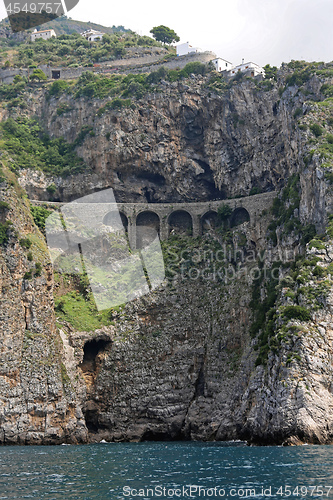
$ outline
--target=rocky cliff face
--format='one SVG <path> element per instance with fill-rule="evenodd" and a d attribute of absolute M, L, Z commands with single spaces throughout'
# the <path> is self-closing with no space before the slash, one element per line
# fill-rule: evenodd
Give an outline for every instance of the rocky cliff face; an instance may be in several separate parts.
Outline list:
<path fill-rule="evenodd" d="M 8 240 L 0 249 L 0 318 L 0 341 L 1 345 L 0 364 L 1 368 L 0 379 L 1 392 L 0 411 L 0 442 L 4 444 L 41 444 L 67 442 L 76 443 L 85 441 L 87 437 L 85 424 L 81 409 L 76 403 L 76 397 L 70 384 L 62 358 L 62 343 L 56 328 L 53 306 L 53 277 L 52 270 L 43 236 L 34 225 L 27 200 L 21 198 L 23 193 L 17 185 L 10 186 L 9 181 L 1 184 L 1 200 L 8 204 L 8 208 L 2 209 L 2 219 L 13 222 L 7 231 Z"/>
<path fill-rule="evenodd" d="M 77 99 L 64 95 L 59 99 L 45 101 L 38 112 L 49 134 L 58 137 L 63 136 L 72 143 L 84 127 L 90 127 L 91 131 L 77 151 L 92 169 L 92 173 L 64 180 L 57 179 L 58 195 L 62 200 L 68 201 L 92 191 L 112 186 L 118 201 L 178 202 L 183 201 L 201 201 L 248 195 L 253 185 L 263 191 L 281 187 L 288 176 L 299 170 L 301 134 L 294 124 L 293 111 L 305 101 L 305 95 L 294 96 L 289 90 L 280 98 L 277 87 L 268 92 L 263 91 L 249 80 L 234 86 L 221 97 L 205 88 L 203 77 L 193 77 L 190 86 L 180 82 L 162 82 L 161 87 L 136 103 L 134 109 L 109 110 L 100 116 L 98 112 L 108 101 Z M 30 196 L 47 196 L 38 187 L 38 183 L 25 181 L 24 184 Z M 57 108 L 66 103 L 71 111 L 61 116 L 57 116 Z M 312 92 L 319 92 L 314 78 Z"/>
<path fill-rule="evenodd" d="M 89 168 L 87 173 L 64 179 L 47 177 L 39 172 L 21 171 L 19 180 L 31 199 L 50 199 L 46 188 L 52 183 L 56 185 L 55 200 L 68 201 L 112 186 L 118 202 L 159 202 L 204 201 L 246 195 L 255 187 L 260 191 L 280 190 L 293 173 L 301 178 L 293 195 L 300 198 L 296 208 L 285 195 L 280 196 L 288 217 L 279 209 L 276 246 L 269 240 L 254 241 L 246 222 L 224 237 L 232 249 L 239 245 L 247 255 L 253 247 L 258 260 L 261 251 L 273 250 L 263 263 L 270 271 L 281 252 L 289 250 L 295 255 L 308 251 L 313 273 L 298 277 L 292 262 L 281 267 L 275 284 L 279 287 L 266 319 L 256 331 L 250 331 L 255 317 L 252 268 L 257 265 L 256 260 L 242 262 L 240 276 L 227 282 L 215 278 L 210 261 L 204 277 L 183 279 L 181 274 L 147 297 L 137 300 L 114 314 L 112 325 L 89 331 L 79 331 L 64 320 L 58 336 L 53 312 L 51 271 L 41 236 L 33 225 L 21 200 L 16 209 L 12 191 L 3 192 L 13 208 L 7 215 L 21 235 L 31 234 L 38 238 L 42 275 L 29 280 L 23 276 L 33 268 L 14 234 L 2 251 L 4 367 L 3 414 L 3 442 L 48 442 L 97 440 L 190 439 L 245 439 L 255 443 L 332 442 L 332 374 L 330 265 L 332 258 L 329 242 L 314 244 L 315 250 L 309 248 L 296 230 L 301 223 L 315 224 L 318 233 L 324 231 L 332 204 L 331 189 L 319 153 L 310 153 L 314 138 L 310 131 L 298 127 L 297 120 L 310 126 L 320 108 L 322 82 L 316 75 L 309 79 L 302 92 L 281 80 L 268 91 L 251 80 L 242 81 L 220 95 L 206 86 L 206 79 L 193 76 L 190 82 L 162 82 L 144 99 L 125 109 L 111 110 L 104 107 L 109 101 L 77 99 L 68 94 L 46 100 L 41 93 L 40 103 L 34 102 L 34 109 L 51 135 L 74 142 L 85 126 L 87 132 L 77 150 Z M 213 231 L 196 243 L 200 252 L 221 240 L 221 233 Z M 264 277 L 255 300 L 264 302 L 267 294 Z M 294 276 L 284 289 L 282 284 L 288 273 Z M 58 114 L 57 109 L 65 103 L 69 112 Z M 265 218 L 265 232 L 271 215 L 260 214 Z M 258 362 L 258 352 L 266 355 L 264 362 Z M 327 121 L 326 133 L 332 132 L 332 122 Z M 311 300 L 318 295 L 321 299 L 314 307 Z M 313 312 L 310 320 L 302 308 Z M 236 257 L 232 265 L 234 270 L 239 263 Z M 184 239 L 187 250 L 193 244 Z M 304 280 L 312 286 L 305 290 Z"/>
<path fill-rule="evenodd" d="M 90 333 L 69 331 L 68 340 L 74 361 L 71 377 L 82 406 L 91 440 L 180 440 L 184 439 L 205 440 L 243 439 L 256 444 L 332 443 L 332 437 L 332 329 L 331 292 L 326 296 L 324 309 L 318 309 L 310 322 L 292 321 L 282 323 L 283 308 L 292 302 L 284 287 L 277 309 L 280 318 L 276 336 L 281 338 L 279 348 L 270 352 L 266 364 L 257 366 L 258 338 L 249 334 L 254 315 L 250 305 L 252 290 L 251 270 L 256 266 L 243 266 L 237 276 L 225 283 L 218 273 L 214 274 L 212 263 L 203 262 L 205 279 L 190 271 L 186 278 L 180 273 L 172 282 L 146 297 L 126 306 L 115 318 L 115 325 Z M 332 262 L 333 255 L 315 251 L 312 256 L 316 255 L 325 266 Z"/>

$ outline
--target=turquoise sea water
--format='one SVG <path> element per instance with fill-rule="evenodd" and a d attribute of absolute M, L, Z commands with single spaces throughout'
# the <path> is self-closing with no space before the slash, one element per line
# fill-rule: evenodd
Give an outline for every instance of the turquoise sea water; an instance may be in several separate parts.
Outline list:
<path fill-rule="evenodd" d="M 156 498 L 170 499 L 233 498 L 279 499 L 284 498 L 333 498 L 333 447 L 328 446 L 276 447 L 249 447 L 239 443 L 110 443 L 80 446 L 12 447 L 0 447 L 0 499 L 66 499 L 70 500 Z"/>

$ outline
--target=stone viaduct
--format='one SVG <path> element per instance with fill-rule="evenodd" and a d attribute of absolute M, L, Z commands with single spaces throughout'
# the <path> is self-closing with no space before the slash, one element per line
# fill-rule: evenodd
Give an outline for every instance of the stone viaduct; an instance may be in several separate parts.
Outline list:
<path fill-rule="evenodd" d="M 159 234 L 161 240 L 166 240 L 170 234 L 177 233 L 189 234 L 195 237 L 199 236 L 209 229 L 215 227 L 217 220 L 217 212 L 219 207 L 224 204 L 229 206 L 232 211 L 229 221 L 231 227 L 247 221 L 251 229 L 255 227 L 262 212 L 271 206 L 276 195 L 275 191 L 246 197 L 206 202 L 180 203 L 104 203 L 77 203 L 73 202 L 68 204 L 47 202 L 54 205 L 73 207 L 81 220 L 89 227 L 103 231 L 109 227 L 111 231 L 126 229 L 131 248 L 139 248 L 145 244 L 145 240 L 149 240 L 149 231 Z M 31 201 L 35 204 L 41 204 L 46 203 L 39 201 Z"/>

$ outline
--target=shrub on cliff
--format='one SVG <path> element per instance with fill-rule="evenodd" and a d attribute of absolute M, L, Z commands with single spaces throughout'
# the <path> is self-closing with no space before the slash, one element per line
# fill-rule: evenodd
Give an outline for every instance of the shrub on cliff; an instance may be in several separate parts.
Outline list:
<path fill-rule="evenodd" d="M 282 315 L 287 319 L 296 319 L 302 321 L 310 321 L 311 319 L 311 314 L 309 310 L 302 306 L 295 305 L 297 306 L 291 305 L 293 306 L 286 306 L 283 311 Z"/>
<path fill-rule="evenodd" d="M 59 79 L 52 83 L 52 84 L 49 89 L 47 97 L 51 97 L 53 96 L 57 97 L 66 91 L 69 86 L 69 84 L 67 81 Z"/>
<path fill-rule="evenodd" d="M 272 79 L 276 81 L 277 79 L 277 67 L 275 66 L 271 67 L 270 64 L 266 64 L 264 67 L 265 73 L 265 79 Z"/>
<path fill-rule="evenodd" d="M 30 206 L 31 213 L 33 217 L 35 223 L 42 231 L 43 233 L 45 230 L 45 222 L 47 218 L 52 212 L 44 207 L 42 206 L 34 206 Z"/>
<path fill-rule="evenodd" d="M 315 123 L 314 123 L 309 127 L 312 133 L 317 137 L 321 136 L 323 133 L 323 129 L 319 124 Z"/>
<path fill-rule="evenodd" d="M 12 224 L 10 221 L 6 221 L 5 223 L 0 223 L 0 245 L 3 245 L 7 243 L 9 238 L 9 229 L 11 228 Z"/>
<path fill-rule="evenodd" d="M 296 70 L 293 74 L 288 76 L 286 79 L 286 85 L 289 86 L 301 86 L 309 80 L 311 76 L 311 72 L 309 68 L 307 68 L 300 70 Z"/>
<path fill-rule="evenodd" d="M 35 81 L 33 80 L 43 81 L 47 80 L 47 77 L 44 72 L 40 69 L 34 69 L 34 70 L 30 77 L 30 80 Z"/>

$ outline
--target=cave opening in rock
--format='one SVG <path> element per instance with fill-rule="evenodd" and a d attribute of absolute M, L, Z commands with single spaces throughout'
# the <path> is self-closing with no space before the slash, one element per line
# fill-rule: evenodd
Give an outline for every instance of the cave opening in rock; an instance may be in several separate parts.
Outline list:
<path fill-rule="evenodd" d="M 86 425 L 89 431 L 95 433 L 98 431 L 101 426 L 99 422 L 99 415 L 100 411 L 99 404 L 95 399 L 95 380 L 100 368 L 102 361 L 102 354 L 108 349 L 111 344 L 111 340 L 99 339 L 93 339 L 86 342 L 83 349 L 83 359 L 80 365 L 84 379 L 86 383 L 87 393 L 87 398 L 82 408 L 85 419 Z"/>
<path fill-rule="evenodd" d="M 147 430 L 143 435 L 140 440 L 140 441 L 144 442 L 155 441 L 169 442 L 176 441 L 183 441 L 188 439 L 188 437 L 182 430 L 182 428 L 175 427 L 174 429 L 170 429 L 166 431 L 158 430 Z"/>
<path fill-rule="evenodd" d="M 91 372 L 96 370 L 97 366 L 97 358 L 100 353 L 105 351 L 108 346 L 110 345 L 110 341 L 102 339 L 92 339 L 94 340 L 87 341 L 84 346 L 84 353 L 82 362 L 80 366 L 83 372 Z"/>
<path fill-rule="evenodd" d="M 142 171 L 144 172 L 140 172 L 137 174 L 137 178 L 154 184 L 158 186 L 164 186 L 166 182 L 164 177 L 160 174 L 152 172 L 146 171 Z"/>

